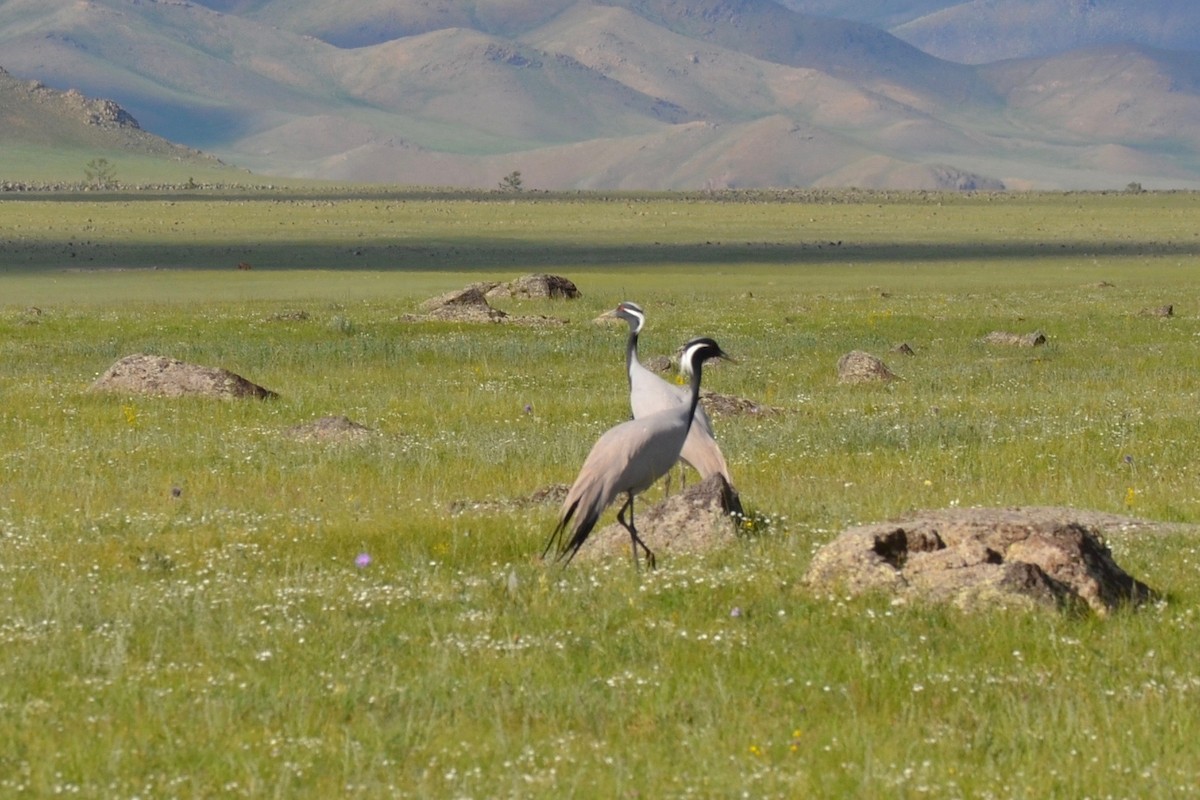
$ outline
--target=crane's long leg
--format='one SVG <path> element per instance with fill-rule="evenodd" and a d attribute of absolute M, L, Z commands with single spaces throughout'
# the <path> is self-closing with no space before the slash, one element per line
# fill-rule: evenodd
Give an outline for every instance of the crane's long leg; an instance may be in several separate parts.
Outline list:
<path fill-rule="evenodd" d="M 650 569 L 656 569 L 656 559 L 653 553 L 639 537 L 634 524 L 633 513 L 633 501 L 635 496 L 631 493 L 627 493 L 627 500 L 618 512 L 617 519 L 629 532 L 631 536 L 631 545 L 633 558 L 636 568 L 639 564 L 638 549 L 639 545 L 645 554 Z M 626 510 L 629 510 L 629 519 L 627 523 L 624 517 Z"/>

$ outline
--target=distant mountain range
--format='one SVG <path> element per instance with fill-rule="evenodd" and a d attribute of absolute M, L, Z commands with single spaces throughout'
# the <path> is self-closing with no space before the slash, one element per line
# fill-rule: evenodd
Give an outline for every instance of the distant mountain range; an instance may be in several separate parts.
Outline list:
<path fill-rule="evenodd" d="M 1138 44 L 1156 49 L 1200 51 L 1200 5 L 1192 0 L 975 0 L 966 3 L 953 0 L 782 0 L 783 4 L 798 12 L 843 18 L 875 25 L 939 58 L 969 64 L 981 64 L 1007 59 L 1052 56 L 1076 49 L 1106 45 Z"/>
<path fill-rule="evenodd" d="M 1200 4 L 1182 0 L 1019 0 L 955 3 L 942 0 L 429 0 L 192 0 L 7 0 L 0 4 L 0 66 L 14 77 L 117 102 L 144 130 L 262 174 L 368 182 L 493 187 L 516 170 L 527 188 L 677 189 L 762 187 L 971 188 L 1200 188 Z M 25 122 L 0 126 L 0 143 L 36 139 L 52 126 L 27 107 Z"/>

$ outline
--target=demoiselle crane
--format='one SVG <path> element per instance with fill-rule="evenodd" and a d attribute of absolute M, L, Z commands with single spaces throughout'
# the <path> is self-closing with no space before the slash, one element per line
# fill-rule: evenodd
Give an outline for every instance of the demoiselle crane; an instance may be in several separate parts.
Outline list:
<path fill-rule="evenodd" d="M 563 504 L 558 522 L 543 552 L 543 558 L 556 549 L 556 559 L 569 563 L 587 539 L 604 510 L 621 494 L 627 497 L 616 517 L 630 534 L 634 561 L 638 564 L 638 547 L 642 550 L 651 569 L 655 567 L 655 557 L 638 535 L 634 521 L 634 497 L 647 489 L 678 461 L 699 401 L 702 366 L 705 361 L 716 358 L 730 358 L 713 339 L 702 337 L 688 342 L 684 347 L 681 363 L 685 372 L 691 375 L 689 402 L 618 424 L 604 433 L 593 446 Z"/>
<path fill-rule="evenodd" d="M 645 313 L 638 304 L 626 300 L 617 306 L 614 316 L 627 322 L 629 329 L 626 355 L 630 392 L 630 406 L 635 419 L 690 402 L 690 389 L 667 381 L 643 365 L 638 358 L 638 339 L 645 322 Z M 712 424 L 702 405 L 696 404 L 694 414 L 695 418 L 681 452 L 681 459 L 694 468 L 703 480 L 714 474 L 720 474 L 736 496 L 725 459 L 715 439 Z"/>

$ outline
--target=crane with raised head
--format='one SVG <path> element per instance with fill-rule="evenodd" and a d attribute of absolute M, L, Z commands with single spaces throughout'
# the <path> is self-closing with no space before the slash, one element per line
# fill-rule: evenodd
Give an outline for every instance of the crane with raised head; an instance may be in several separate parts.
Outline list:
<path fill-rule="evenodd" d="M 617 307 L 613 315 L 627 322 L 629 329 L 626 353 L 627 369 L 630 388 L 630 406 L 635 419 L 690 402 L 689 389 L 667 381 L 642 364 L 638 356 L 638 340 L 645 323 L 645 312 L 638 304 L 624 300 Z M 731 494 L 736 495 L 725 458 L 715 438 L 711 421 L 701 404 L 695 404 L 695 418 L 681 452 L 680 458 L 695 469 L 703 479 L 719 473 L 730 487 Z"/>
<path fill-rule="evenodd" d="M 638 535 L 634 521 L 634 498 L 667 473 L 679 458 L 693 421 L 699 398 L 703 363 L 713 358 L 730 358 L 712 338 L 702 337 L 690 341 L 684 346 L 681 363 L 685 373 L 690 374 L 690 389 L 688 402 L 618 424 L 607 431 L 593 445 L 563 503 L 558 522 L 543 552 L 543 558 L 556 549 L 556 558 L 569 563 L 587 539 L 603 511 L 619 496 L 625 495 L 626 499 L 616 518 L 630 534 L 634 560 L 638 564 L 638 547 L 643 552 L 650 567 L 655 568 L 655 557 Z"/>

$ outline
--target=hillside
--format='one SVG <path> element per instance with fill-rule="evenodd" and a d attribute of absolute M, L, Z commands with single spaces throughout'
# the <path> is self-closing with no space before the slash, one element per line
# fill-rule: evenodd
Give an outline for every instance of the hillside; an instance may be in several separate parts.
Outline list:
<path fill-rule="evenodd" d="M 944 0 L 781 0 L 782 4 L 798 12 L 853 20 L 874 25 L 937 57 L 965 64 L 984 64 L 1006 59 L 1051 56 L 1082 48 L 1118 44 L 1134 44 L 1158 49 L 1200 51 L 1200 5 L 1192 0 L 1007 0 L 1003 2 Z"/>
<path fill-rule="evenodd" d="M 961 63 L 980 64 L 1015 58 L 1042 57 L 1066 53 L 1072 50 L 1107 45 L 1139 45 L 1168 50 L 1200 50 L 1200 4 L 1190 0 L 1069 0 L 1009 0 L 1004 3 L 976 2 L 961 3 L 889 28 L 895 35 L 936 56 Z"/>
<path fill-rule="evenodd" d="M 0 67 L 0 127 L 5 145 L 0 156 L 0 178 L 25 180 L 35 177 L 34 172 L 22 173 L 17 162 L 26 161 L 40 153 L 57 159 L 74 158 L 69 173 L 49 176 L 54 180 L 83 178 L 86 165 L 92 159 L 103 158 L 115 164 L 136 161 L 139 165 L 162 162 L 170 165 L 163 174 L 173 174 L 183 170 L 198 174 L 225 168 L 218 160 L 197 150 L 173 143 L 142 129 L 136 119 L 113 101 L 86 97 L 79 92 L 54 90 L 36 81 L 19 80 Z"/>
<path fill-rule="evenodd" d="M 519 169 L 528 188 L 671 188 L 852 185 L 906 188 L 1115 188 L 1137 181 L 1146 186 L 1200 187 L 1200 147 L 1195 134 L 1200 65 L 1175 53 L 1141 47 L 1120 57 L 1095 49 L 995 65 L 970 66 L 939 59 L 867 23 L 797 13 L 769 0 L 462 0 L 453 4 L 366 0 L 350 5 L 304 0 L 205 0 L 198 2 L 11 0 L 0 5 L 0 64 L 16 76 L 115 100 L 150 131 L 264 174 L 333 179 L 495 187 L 502 176 Z M 881 0 L 863 5 L 899 19 L 899 4 Z M 905 4 L 936 12 L 937 2 Z"/>

